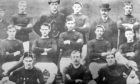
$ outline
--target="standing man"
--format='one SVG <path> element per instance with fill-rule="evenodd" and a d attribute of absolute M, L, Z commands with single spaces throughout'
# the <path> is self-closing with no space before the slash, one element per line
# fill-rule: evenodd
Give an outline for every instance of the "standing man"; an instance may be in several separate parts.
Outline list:
<path fill-rule="evenodd" d="M 18 14 L 14 15 L 11 20 L 11 23 L 14 25 L 16 25 L 17 33 L 16 34 L 16 38 L 22 41 L 23 43 L 24 50 L 25 52 L 29 52 L 29 33 L 32 32 L 32 22 L 31 24 L 32 20 L 31 17 L 28 16 L 26 10 L 27 6 L 27 2 L 24 0 L 20 0 L 18 3 Z"/>
<path fill-rule="evenodd" d="M 85 15 L 81 13 L 82 7 L 83 7 L 82 3 L 78 2 L 75 2 L 73 6 L 72 5 L 73 11 L 74 12 L 70 15 L 66 17 L 73 17 L 75 20 L 75 30 L 83 34 L 84 39 L 84 43 L 86 44 L 88 40 L 88 38 L 89 34 L 88 36 L 89 30 L 89 21 L 88 16 Z"/>
<path fill-rule="evenodd" d="M 126 1 L 125 3 L 124 1 L 124 6 L 123 10 L 124 8 L 124 12 L 123 16 L 120 17 L 117 23 L 118 27 L 120 31 L 120 43 L 119 41 L 120 45 L 125 42 L 126 42 L 125 35 L 124 36 L 125 30 L 129 28 L 133 30 L 136 35 L 135 38 L 138 39 L 139 39 L 139 25 L 140 25 L 137 19 L 132 15 L 133 9 L 133 5 L 130 1 Z"/>
<path fill-rule="evenodd" d="M 50 0 L 48 1 L 49 7 L 50 9 L 48 14 L 46 15 L 42 15 L 39 20 L 38 20 L 34 26 L 34 30 L 37 34 L 41 35 L 40 31 L 39 30 L 41 25 L 45 23 L 47 23 L 51 24 L 51 31 L 50 32 L 51 36 L 57 40 L 59 37 L 59 35 L 60 33 L 65 31 L 64 27 L 65 21 L 65 19 L 64 14 L 60 13 L 58 7 L 59 9 L 60 0 Z"/>
<path fill-rule="evenodd" d="M 41 71 L 41 70 L 38 69 L 33 66 L 33 61 L 34 63 L 33 59 L 34 59 L 32 55 L 26 52 L 25 54 L 24 52 L 23 61 L 24 67 L 20 68 L 13 72 L 11 76 L 10 75 L 9 80 L 15 82 L 17 84 L 45 84 L 44 80 L 43 79 L 43 75 Z"/>
<path fill-rule="evenodd" d="M 8 36 L 6 34 L 6 29 L 8 25 L 8 23 L 5 19 L 4 21 L 5 10 L 1 8 L 0 9 L 0 39 L 4 39 Z"/>
<path fill-rule="evenodd" d="M 94 32 L 96 28 L 97 25 L 103 25 L 105 29 L 103 38 L 110 42 L 111 44 L 112 49 L 115 50 L 117 47 L 117 31 L 118 33 L 117 24 L 109 17 L 109 13 L 111 9 L 109 4 L 107 3 L 102 3 L 104 4 L 100 5 L 100 11 L 101 17 L 99 19 L 95 20 L 95 21 L 92 28 L 91 27 L 89 38 L 90 40 L 95 39 L 95 35 L 96 36 Z"/>

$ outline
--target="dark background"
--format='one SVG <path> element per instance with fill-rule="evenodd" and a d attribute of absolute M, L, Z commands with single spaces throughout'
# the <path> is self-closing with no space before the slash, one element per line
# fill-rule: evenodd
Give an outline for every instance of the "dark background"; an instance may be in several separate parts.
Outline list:
<path fill-rule="evenodd" d="M 110 16 L 115 22 L 118 18 L 118 17 L 122 15 L 123 13 L 123 4 L 124 0 L 79 0 L 77 1 L 82 1 L 83 5 L 83 9 L 82 12 L 88 16 L 89 16 L 91 25 L 96 19 L 97 18 L 100 16 L 99 11 L 99 6 L 101 3 L 105 3 L 107 2 L 109 3 L 111 8 L 112 8 L 110 12 Z M 27 10 L 29 15 L 33 15 L 31 16 L 34 17 L 35 21 L 43 14 L 47 13 L 49 9 L 48 4 L 48 0 L 27 0 L 28 6 Z M 8 22 L 10 20 L 11 16 L 15 14 L 16 13 L 18 9 L 17 10 L 17 5 L 19 0 L 0 0 L 0 7 L 5 9 L 6 10 L 5 15 L 4 19 L 5 18 Z M 59 10 L 63 12 L 66 16 L 70 14 L 71 12 L 72 14 L 72 6 L 75 0 L 61 0 L 60 8 Z M 134 11 L 133 15 L 139 19 L 140 19 L 140 14 L 139 16 L 140 12 L 140 1 L 138 0 L 130 0 L 134 5 Z M 34 33 L 33 32 L 30 36 L 31 39 L 34 39 L 38 36 Z"/>

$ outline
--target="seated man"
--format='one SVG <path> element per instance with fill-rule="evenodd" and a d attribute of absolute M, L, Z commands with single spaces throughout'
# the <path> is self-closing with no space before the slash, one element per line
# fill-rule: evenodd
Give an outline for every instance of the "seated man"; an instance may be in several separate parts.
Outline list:
<path fill-rule="evenodd" d="M 81 56 L 81 55 L 80 51 L 74 50 L 73 50 L 71 54 L 71 59 L 72 63 L 67 67 L 66 67 L 64 72 L 65 76 L 65 84 L 86 84 L 87 80 L 86 81 L 87 75 L 86 77 L 87 71 L 87 70 L 84 66 L 80 64 Z"/>
<path fill-rule="evenodd" d="M 66 23 L 67 31 L 60 34 L 59 41 L 59 45 L 62 50 L 62 56 L 60 62 L 60 71 L 63 75 L 63 72 L 64 68 L 68 66 L 71 62 L 70 57 L 71 51 L 76 50 L 81 50 L 82 48 L 83 42 L 83 38 L 82 34 L 76 31 L 75 30 L 75 19 L 72 17 L 70 17 L 66 19 Z"/>
<path fill-rule="evenodd" d="M 88 42 L 87 44 L 88 56 L 90 65 L 89 63 L 89 69 L 92 75 L 92 78 L 95 79 L 98 77 L 98 72 L 102 66 L 103 67 L 106 66 L 106 59 L 105 61 L 106 56 L 110 54 L 111 48 L 111 46 L 109 42 L 103 38 L 103 35 L 105 31 L 104 26 L 100 25 L 99 24 L 96 28 L 95 32 L 96 36 L 96 39 L 94 39 Z"/>
<path fill-rule="evenodd" d="M 129 64 L 127 63 L 131 64 L 128 62 L 132 61 L 137 63 L 138 66 L 139 64 L 139 58 L 140 60 L 139 55 L 138 57 L 140 47 L 139 46 L 139 42 L 135 41 L 134 37 L 135 35 L 132 29 L 127 29 L 125 32 L 125 36 L 127 40 L 128 41 L 120 45 L 119 50 L 116 55 L 116 56 L 118 63 L 124 64 L 127 65 Z M 122 59 L 125 59 L 124 60 L 123 60 Z M 121 63 L 121 60 L 122 60 L 122 61 Z M 121 54 L 118 54 L 119 53 Z M 124 61 L 125 60 L 127 60 L 125 61 Z"/>
<path fill-rule="evenodd" d="M 17 30 L 16 32 L 16 27 L 12 25 L 9 25 L 7 29 L 8 38 L 3 40 L 1 43 L 1 61 L 2 67 L 1 68 L 5 71 L 9 70 L 13 65 L 14 67 L 14 63 L 15 65 L 16 63 L 20 58 L 22 55 L 23 51 L 23 47 L 22 42 L 16 39 L 15 37 Z"/>
<path fill-rule="evenodd" d="M 128 74 L 129 73 L 129 69 L 122 65 L 117 64 L 116 60 L 115 59 L 114 55 L 108 55 L 107 57 L 106 55 L 107 66 L 100 69 L 99 73 L 99 77 L 97 79 L 97 84 L 126 84 L 127 73 Z"/>
<path fill-rule="evenodd" d="M 41 71 L 41 70 L 38 69 L 33 66 L 33 59 L 34 59 L 32 55 L 28 53 L 25 53 L 23 57 L 23 59 L 24 67 L 20 68 L 13 72 L 11 76 L 10 75 L 9 80 L 15 82 L 17 84 L 45 84 L 44 80 L 43 79 L 43 75 Z"/>
<path fill-rule="evenodd" d="M 41 69 L 44 74 L 44 78 L 46 79 L 47 84 L 51 84 L 53 83 L 58 70 L 57 66 L 55 65 L 57 64 L 55 64 L 53 59 L 57 51 L 57 45 L 55 40 L 51 38 L 50 38 L 49 34 L 50 30 L 50 25 L 46 23 L 42 25 L 40 29 L 41 35 L 41 37 L 39 39 L 35 40 L 32 46 L 32 50 L 35 55 L 36 59 L 36 62 L 35 67 L 37 67 Z"/>

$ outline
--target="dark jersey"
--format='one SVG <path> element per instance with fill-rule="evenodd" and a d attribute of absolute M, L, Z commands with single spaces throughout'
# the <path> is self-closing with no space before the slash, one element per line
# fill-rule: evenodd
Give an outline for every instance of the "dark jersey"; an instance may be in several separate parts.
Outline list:
<path fill-rule="evenodd" d="M 82 34 L 76 31 L 66 31 L 68 32 L 64 32 L 60 34 L 59 41 L 59 45 L 62 50 L 63 48 L 62 56 L 65 57 L 69 57 L 71 52 L 71 51 L 76 50 L 81 50 L 81 49 L 83 45 L 83 41 L 78 43 L 77 40 L 79 39 L 83 40 L 83 38 Z M 66 40 L 70 40 L 70 44 L 64 44 L 64 40 L 65 42 Z"/>
<path fill-rule="evenodd" d="M 9 80 L 15 82 L 17 84 L 45 84 L 44 79 L 43 81 L 43 76 L 42 72 L 38 69 L 34 68 L 30 70 L 26 70 L 25 68 L 21 68 L 13 72 L 11 76 L 10 75 Z M 39 83 L 38 81 L 39 79 Z"/>
<path fill-rule="evenodd" d="M 80 67 L 76 69 L 76 67 L 75 69 L 71 63 L 65 70 L 64 73 L 65 75 L 69 75 L 71 79 L 68 79 L 66 76 L 65 83 L 68 84 L 87 84 L 85 83 L 86 73 L 87 75 L 86 71 L 87 71 L 85 67 L 81 65 L 80 66 Z M 78 79 L 82 80 L 82 83 L 76 83 L 75 80 Z"/>
<path fill-rule="evenodd" d="M 102 58 L 101 53 L 106 52 L 110 50 L 111 50 L 111 44 L 107 41 L 103 39 L 102 40 L 94 39 L 90 41 L 87 43 L 87 45 L 88 49 L 87 47 L 89 59 L 92 61 L 93 59 L 93 61 L 102 62 L 106 62 L 105 56 L 104 58 L 103 56 Z"/>
<path fill-rule="evenodd" d="M 97 79 L 97 84 L 126 84 L 126 80 L 123 76 L 124 73 L 127 74 L 129 73 L 129 69 L 128 69 L 124 66 L 116 64 L 115 65 L 109 66 L 103 67 L 105 68 L 100 69 L 99 73 L 99 77 Z"/>
<path fill-rule="evenodd" d="M 2 57 L 1 59 L 3 60 L 3 62 L 18 61 L 22 55 L 23 51 L 23 46 L 21 41 L 17 40 L 12 40 L 4 39 L 1 43 L 1 51 L 2 49 L 1 53 Z M 15 51 L 20 51 L 21 54 L 17 55 L 19 56 L 14 56 L 14 52 L 17 52 Z"/>
<path fill-rule="evenodd" d="M 119 49 L 123 56 L 129 60 L 132 60 L 136 62 L 138 66 L 139 69 L 140 67 L 140 60 L 139 62 L 140 58 L 139 56 L 140 52 L 140 42 L 139 41 L 135 41 L 137 42 L 125 43 L 121 44 L 119 48 Z M 129 52 L 134 52 L 135 54 L 136 55 L 132 57 L 130 56 L 126 56 L 127 53 L 131 53 Z"/>
<path fill-rule="evenodd" d="M 29 28 L 27 27 L 29 23 L 30 24 L 32 20 L 33 19 L 26 14 L 18 14 L 14 16 L 13 16 L 11 20 L 12 24 L 17 26 L 21 27 L 21 29 L 17 31 L 16 38 L 22 41 L 28 41 L 29 39 L 29 34 L 32 30 L 32 28 Z"/>
<path fill-rule="evenodd" d="M 84 42 L 84 43 L 88 43 L 87 42 L 89 39 L 89 20 L 88 16 L 85 15 L 81 13 L 79 14 L 72 14 L 67 17 L 73 17 L 75 20 L 76 25 L 75 26 L 75 30 L 83 34 Z"/>
<path fill-rule="evenodd" d="M 42 62 L 42 61 L 46 62 L 51 61 L 52 62 L 56 53 L 57 49 L 57 45 L 55 40 L 51 38 L 40 38 L 36 40 L 35 40 L 32 46 L 33 53 L 36 55 L 36 61 L 38 62 Z M 41 55 L 44 51 L 45 48 L 51 48 L 50 52 L 49 50 L 48 53 L 47 55 Z"/>

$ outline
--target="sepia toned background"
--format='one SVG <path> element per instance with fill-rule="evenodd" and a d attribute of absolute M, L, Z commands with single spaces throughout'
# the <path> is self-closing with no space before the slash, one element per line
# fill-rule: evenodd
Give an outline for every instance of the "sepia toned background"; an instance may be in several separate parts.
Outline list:
<path fill-rule="evenodd" d="M 83 5 L 83 13 L 90 17 L 90 21 L 91 25 L 92 28 L 92 24 L 96 19 L 97 18 L 98 18 L 100 14 L 99 13 L 99 5 L 102 3 L 106 3 L 106 2 L 110 4 L 111 9 L 112 8 L 110 12 L 110 16 L 115 22 L 119 16 L 123 14 L 123 4 L 124 0 L 79 0 L 77 1 L 82 1 Z M 48 0 L 27 0 L 28 4 L 28 6 L 27 10 L 29 15 L 33 15 L 31 16 L 34 17 L 35 21 L 43 14 L 47 13 L 49 9 L 48 4 Z M 0 7 L 5 9 L 6 11 L 5 18 L 8 22 L 10 20 L 11 16 L 17 12 L 17 4 L 19 0 L 0 0 Z M 64 13 L 66 16 L 70 14 L 71 12 L 72 14 L 72 9 L 71 7 L 73 3 L 76 0 L 61 0 L 60 9 L 60 11 Z M 134 6 L 134 13 L 133 15 L 137 17 L 139 20 L 140 18 L 140 1 L 138 0 L 130 0 L 133 2 Z M 30 35 L 30 39 L 31 37 L 32 39 L 37 37 L 37 35 L 33 33 Z"/>

